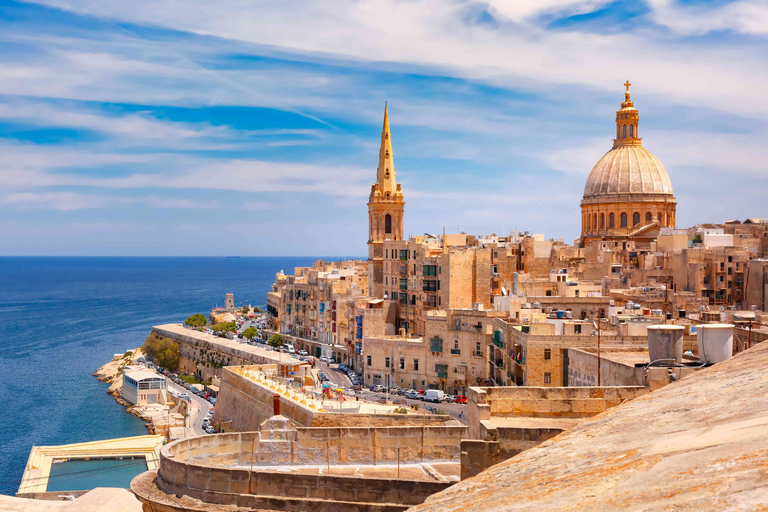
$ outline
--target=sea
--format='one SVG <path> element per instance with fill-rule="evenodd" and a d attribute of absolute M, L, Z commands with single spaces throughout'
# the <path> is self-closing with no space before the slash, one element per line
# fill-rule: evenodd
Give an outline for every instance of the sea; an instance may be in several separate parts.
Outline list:
<path fill-rule="evenodd" d="M 294 267 L 310 265 L 316 257 L 218 257 L 214 258 L 154 257 L 0 257 L 0 416 L 4 418 L 0 443 L 0 494 L 16 494 L 31 448 L 36 445 L 57 445 L 147 434 L 145 423 L 129 413 L 105 392 L 108 386 L 91 375 L 98 367 L 111 360 L 112 356 L 140 346 L 153 325 L 182 321 L 194 313 L 208 314 L 213 306 L 223 306 L 225 293 L 233 293 L 236 305 L 251 304 L 265 309 L 266 297 L 277 272 L 292 273 Z"/>

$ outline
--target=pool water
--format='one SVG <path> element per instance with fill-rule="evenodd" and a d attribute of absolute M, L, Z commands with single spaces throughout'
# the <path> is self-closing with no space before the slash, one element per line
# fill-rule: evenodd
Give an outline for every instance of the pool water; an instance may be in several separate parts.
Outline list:
<path fill-rule="evenodd" d="M 48 492 L 92 490 L 97 487 L 129 488 L 131 480 L 148 469 L 145 457 L 125 457 L 121 459 L 115 458 L 79 459 L 69 460 L 52 465 L 47 487 Z"/>

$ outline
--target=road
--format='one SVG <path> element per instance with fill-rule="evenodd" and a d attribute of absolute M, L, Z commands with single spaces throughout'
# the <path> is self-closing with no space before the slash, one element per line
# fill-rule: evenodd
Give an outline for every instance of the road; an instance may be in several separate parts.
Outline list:
<path fill-rule="evenodd" d="M 166 377 L 167 386 L 169 390 L 173 391 L 178 394 L 183 393 L 189 394 L 192 404 L 187 422 L 187 431 L 193 435 L 204 435 L 208 434 L 202 429 L 202 421 L 207 415 L 212 406 L 208 401 L 198 396 L 186 389 L 176 384 Z"/>
<path fill-rule="evenodd" d="M 363 399 L 377 402 L 384 399 L 388 396 L 390 401 L 409 407 L 416 405 L 421 409 L 431 408 L 442 411 L 454 418 L 464 423 L 467 423 L 467 419 L 464 413 L 465 405 L 452 403 L 432 403 L 419 400 L 407 399 L 403 396 L 399 395 L 388 395 L 385 393 L 376 393 L 364 388 L 363 391 L 358 392 Z M 352 387 L 351 381 L 345 373 L 339 370 L 337 364 L 328 364 L 317 360 L 317 369 L 324 371 L 332 383 L 346 389 Z"/>

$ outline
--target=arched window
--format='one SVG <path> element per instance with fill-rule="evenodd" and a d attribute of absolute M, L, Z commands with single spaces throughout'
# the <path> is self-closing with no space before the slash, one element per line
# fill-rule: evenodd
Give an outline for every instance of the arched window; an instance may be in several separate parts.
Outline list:
<path fill-rule="evenodd" d="M 634 125 L 630 125 L 630 137 L 634 137 Z"/>
<path fill-rule="evenodd" d="M 385 217 L 385 233 L 387 234 L 391 234 L 392 232 L 392 221 L 391 216 L 392 215 L 388 214 Z"/>
<path fill-rule="evenodd" d="M 623 138 L 626 138 L 627 136 L 626 129 L 626 125 L 624 125 L 623 128 Z"/>
<path fill-rule="evenodd" d="M 610 228 L 614 228 L 615 226 L 615 214 L 613 213 L 611 213 L 609 219 L 609 226 Z"/>
<path fill-rule="evenodd" d="M 619 139 L 621 135 L 620 130 L 621 130 L 620 126 L 617 125 L 617 139 Z"/>
<path fill-rule="evenodd" d="M 593 216 L 593 221 L 592 228 L 595 229 L 597 228 L 597 215 L 596 212 Z"/>
<path fill-rule="evenodd" d="M 646 222 L 651 222 L 652 218 L 652 216 L 650 212 L 649 212 L 647 213 L 646 214 Z"/>
<path fill-rule="evenodd" d="M 603 213 L 601 213 L 600 218 L 600 228 L 603 229 L 605 228 L 605 214 Z"/>
<path fill-rule="evenodd" d="M 637 212 L 636 211 L 633 215 L 633 226 L 635 226 L 639 224 L 640 222 L 640 214 Z"/>
<path fill-rule="evenodd" d="M 626 228 L 627 226 L 627 222 L 628 218 L 626 213 L 621 213 L 621 221 L 620 227 L 622 228 Z"/>

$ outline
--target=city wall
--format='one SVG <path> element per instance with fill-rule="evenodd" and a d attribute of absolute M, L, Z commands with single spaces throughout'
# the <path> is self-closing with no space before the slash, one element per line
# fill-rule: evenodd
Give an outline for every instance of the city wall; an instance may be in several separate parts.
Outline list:
<path fill-rule="evenodd" d="M 447 480 L 411 480 L 394 478 L 392 463 L 439 462 L 459 460 L 459 440 L 466 435 L 466 427 L 395 427 L 295 428 L 285 418 L 271 418 L 263 427 L 261 432 L 229 433 L 181 440 L 162 447 L 158 472 L 147 472 L 133 480 L 131 488 L 139 499 L 153 510 L 162 511 L 191 510 L 176 505 L 175 495 L 184 495 L 205 502 L 201 510 L 218 511 L 232 505 L 270 510 L 306 510 L 336 512 L 405 510 L 408 506 L 421 503 L 430 495 L 446 488 L 454 482 Z M 333 473 L 338 464 L 389 465 L 390 469 L 364 477 L 353 475 L 340 469 Z M 327 465 L 328 469 L 320 474 L 275 471 L 281 467 L 299 468 L 308 464 Z"/>
<path fill-rule="evenodd" d="M 227 431 L 257 431 L 262 423 L 274 415 L 274 397 L 276 393 L 274 389 L 238 374 L 230 368 L 223 368 L 219 396 L 214 414 L 214 424 Z M 280 414 L 293 421 L 296 425 L 306 427 L 332 427 L 422 425 L 442 425 L 452 420 L 448 416 L 417 414 L 366 414 L 327 412 L 313 408 L 289 397 L 278 393 L 280 404 Z"/>
<path fill-rule="evenodd" d="M 568 385 L 573 386 L 595 386 L 597 378 L 597 354 L 577 349 L 568 349 Z M 644 368 L 626 364 L 602 357 L 600 363 L 601 384 L 608 386 L 644 386 Z"/>
<path fill-rule="evenodd" d="M 469 387 L 467 412 L 468 418 L 469 439 L 461 441 L 461 479 L 470 477 L 491 466 L 516 455 L 541 443 L 576 425 L 580 420 L 599 414 L 612 407 L 650 392 L 650 388 L 639 386 L 617 387 Z"/>
<path fill-rule="evenodd" d="M 214 378 L 220 378 L 223 366 L 231 366 L 257 364 L 272 364 L 278 361 L 261 348 L 239 343 L 198 331 L 186 328 L 177 324 L 153 326 L 151 333 L 157 336 L 170 339 L 178 343 L 180 352 L 179 372 L 192 375 L 199 374 L 203 379 Z"/>

